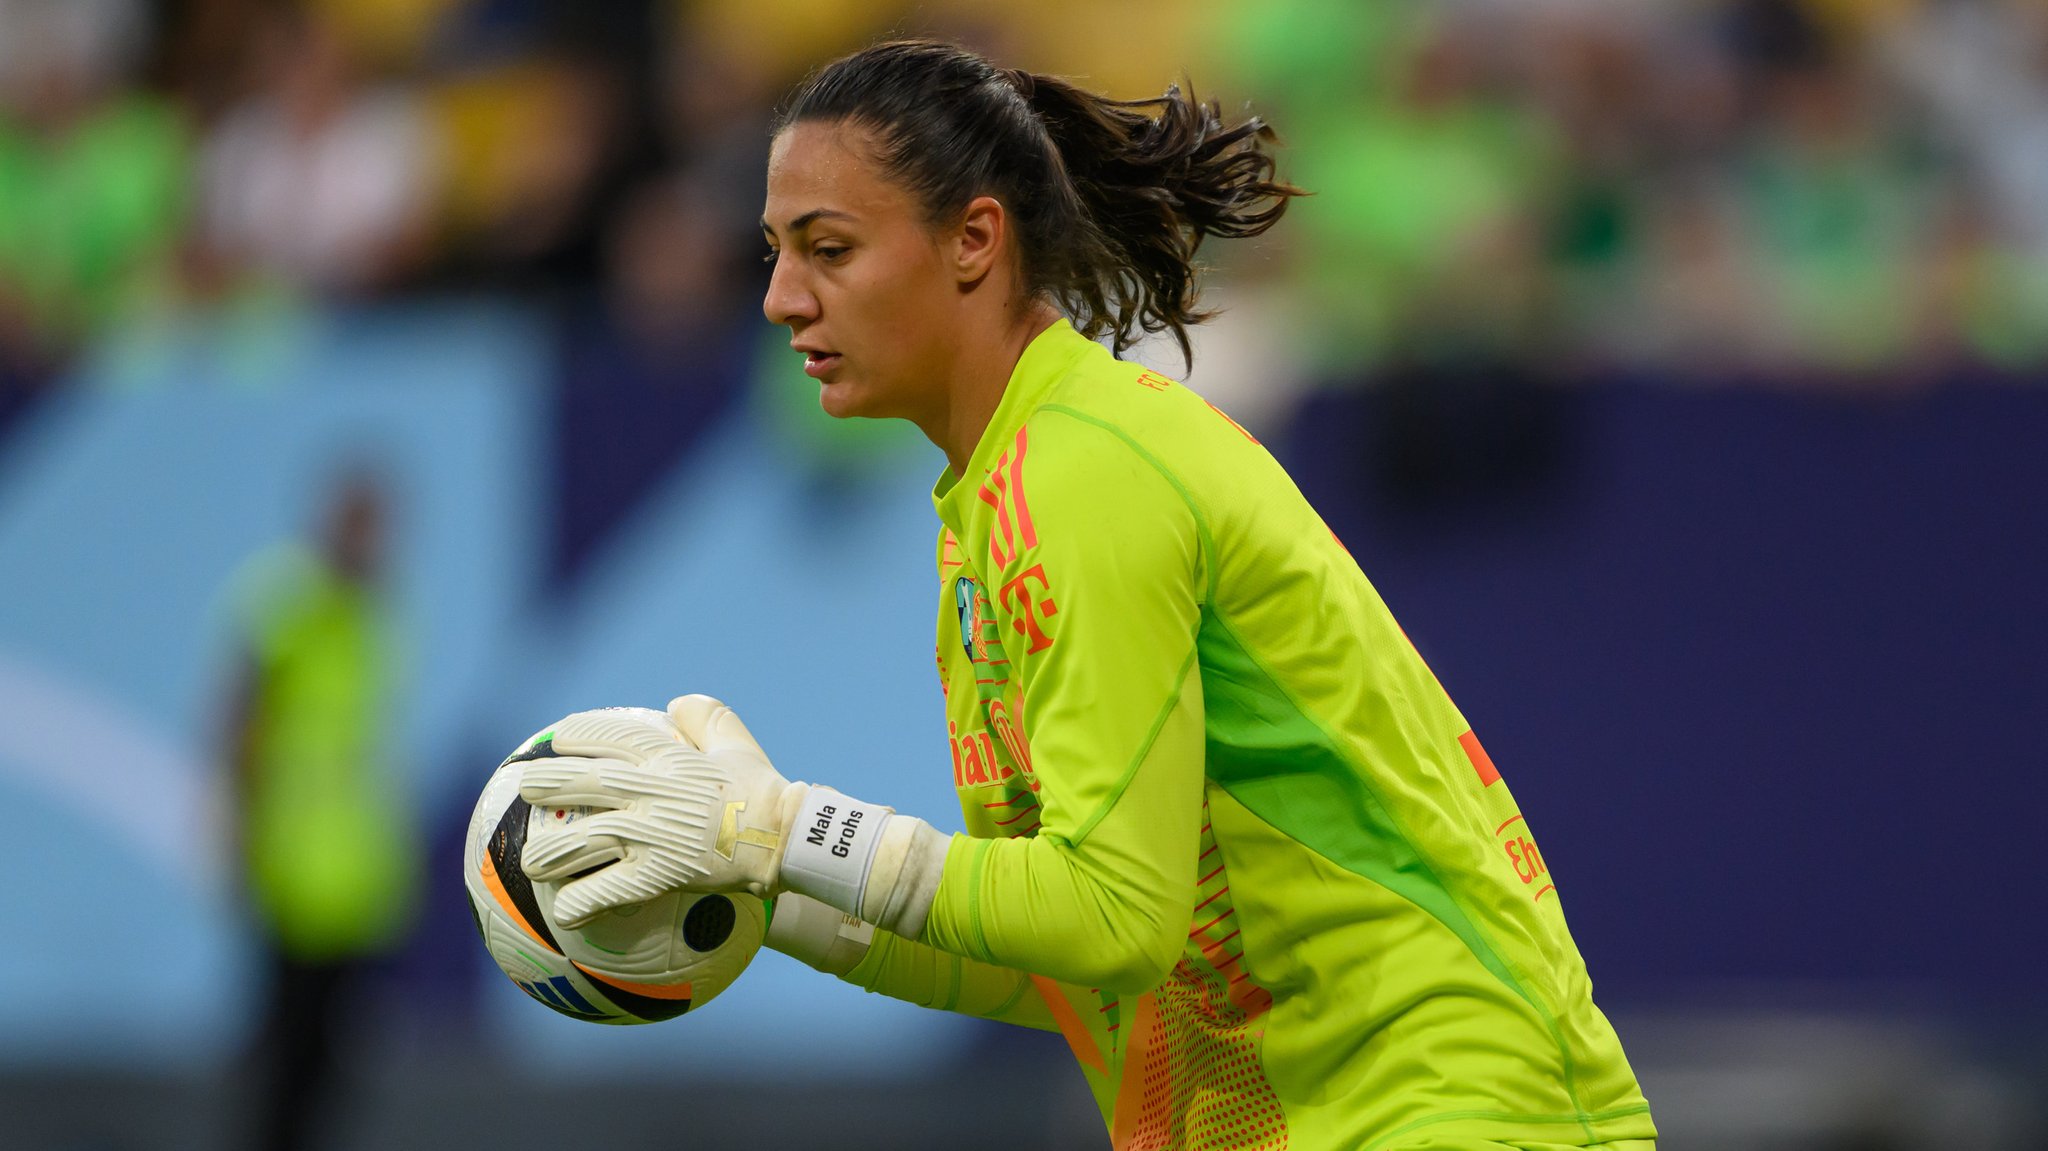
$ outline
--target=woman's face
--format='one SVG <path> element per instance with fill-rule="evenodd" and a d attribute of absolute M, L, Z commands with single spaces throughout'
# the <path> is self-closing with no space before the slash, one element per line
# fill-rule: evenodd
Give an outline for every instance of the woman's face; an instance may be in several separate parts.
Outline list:
<path fill-rule="evenodd" d="M 943 409 L 948 363 L 955 345 L 960 292 L 942 256 L 941 244 L 910 194 L 884 177 L 869 156 L 866 130 L 841 123 L 799 122 L 775 137 L 769 162 L 763 226 L 775 267 L 762 309 L 770 321 L 791 328 L 792 347 L 806 354 L 805 371 L 821 383 L 821 404 L 832 416 L 900 417 L 917 421 Z"/>

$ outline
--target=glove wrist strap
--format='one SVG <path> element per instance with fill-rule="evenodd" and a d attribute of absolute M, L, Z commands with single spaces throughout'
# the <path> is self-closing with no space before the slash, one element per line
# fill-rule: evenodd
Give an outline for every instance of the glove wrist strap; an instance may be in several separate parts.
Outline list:
<path fill-rule="evenodd" d="M 787 826 L 787 848 L 780 867 L 780 886 L 816 899 L 850 915 L 858 916 L 878 844 L 893 813 L 889 808 L 866 803 L 826 788 L 810 786 L 792 821 Z"/>

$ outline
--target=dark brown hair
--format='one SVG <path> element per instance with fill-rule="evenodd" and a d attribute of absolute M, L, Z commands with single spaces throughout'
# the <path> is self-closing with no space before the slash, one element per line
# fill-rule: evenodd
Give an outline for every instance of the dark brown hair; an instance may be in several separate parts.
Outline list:
<path fill-rule="evenodd" d="M 1196 307 L 1195 253 L 1205 236 L 1250 237 L 1271 228 L 1300 189 L 1276 179 L 1272 129 L 1256 117 L 1226 126 L 1217 101 L 1200 102 L 1176 86 L 1157 99 L 1124 102 L 1089 93 L 1059 78 L 998 68 L 974 52 L 933 40 L 896 40 L 875 45 L 822 67 L 793 94 L 776 123 L 776 131 L 804 121 L 849 122 L 872 131 L 883 171 L 915 195 L 932 225 L 951 222 L 975 196 L 991 195 L 1002 203 L 1016 232 L 1026 288 L 1055 302 L 1091 339 L 1112 336 L 1119 353 L 1142 332 L 1171 331 L 1191 363 L 1186 327 L 1211 317 Z"/>

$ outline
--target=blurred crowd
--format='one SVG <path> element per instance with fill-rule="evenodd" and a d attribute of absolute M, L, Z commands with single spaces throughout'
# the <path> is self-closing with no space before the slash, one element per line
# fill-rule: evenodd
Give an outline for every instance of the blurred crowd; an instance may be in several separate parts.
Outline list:
<path fill-rule="evenodd" d="M 1336 203 L 1304 214 L 1299 271 L 1319 327 L 1326 376 L 1336 365 L 1509 360 L 1571 370 L 1648 371 L 1665 378 L 1855 387 L 1952 376 L 1960 369 L 2019 376 L 2048 365 L 2048 6 L 2028 0 L 1763 0 L 1646 4 L 1550 0 L 1544 2 L 1342 6 L 1298 1 L 1238 22 L 1246 82 L 1289 131 L 1297 179 Z"/>
<path fill-rule="evenodd" d="M 757 181 L 770 91 L 681 30 L 674 5 L 433 0 L 0 0 L 0 371 L 18 383 L 46 379 L 95 337 L 193 312 L 278 301 L 346 305 L 425 293 L 483 291 L 565 301 L 596 285 L 616 289 L 618 322 L 648 341 L 682 340 L 739 294 L 727 267 L 749 241 L 746 199 Z"/>
<path fill-rule="evenodd" d="M 0 396 L 0 416 L 57 378 L 93 343 L 227 308 L 348 305 L 424 295 L 481 293 L 539 303 L 559 322 L 564 396 L 630 386 L 700 416 L 721 403 L 762 346 L 755 219 L 773 102 L 813 64 L 892 29 L 950 34 L 1035 70 L 1069 72 L 1124 97 L 1154 94 L 1180 73 L 1271 116 L 1287 141 L 1284 172 L 1318 194 L 1266 242 L 1213 253 L 1234 300 L 1265 321 L 1260 355 L 1291 360 L 1268 374 L 1313 384 L 1367 380 L 1390 365 L 1506 361 L 1558 370 L 1861 388 L 1982 373 L 2026 377 L 2048 365 L 2048 7 L 2032 0 L 1503 0 L 1022 2 L 809 0 L 0 0 Z"/>

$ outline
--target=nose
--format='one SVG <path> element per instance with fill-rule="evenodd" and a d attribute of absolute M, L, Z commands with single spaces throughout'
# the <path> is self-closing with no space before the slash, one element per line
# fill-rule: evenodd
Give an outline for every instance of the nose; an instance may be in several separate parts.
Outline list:
<path fill-rule="evenodd" d="M 817 299 L 803 279 L 799 261 L 778 256 L 774 263 L 770 283 L 763 302 L 763 313 L 770 322 L 791 327 L 795 329 L 816 319 L 819 311 Z"/>

